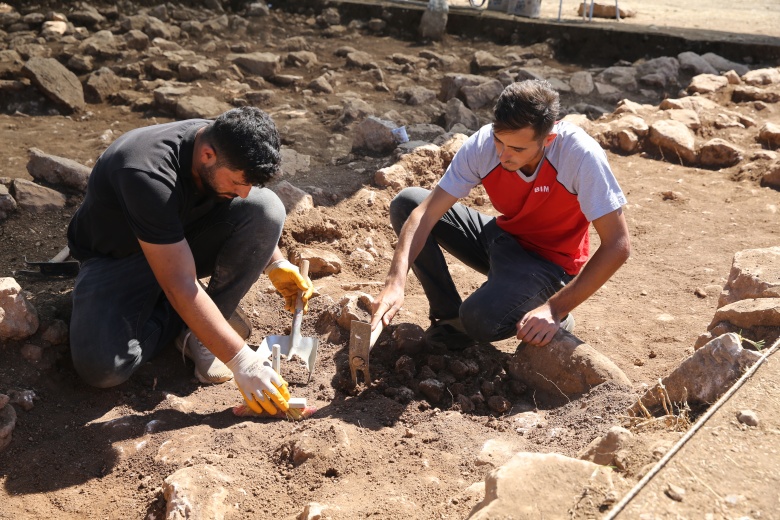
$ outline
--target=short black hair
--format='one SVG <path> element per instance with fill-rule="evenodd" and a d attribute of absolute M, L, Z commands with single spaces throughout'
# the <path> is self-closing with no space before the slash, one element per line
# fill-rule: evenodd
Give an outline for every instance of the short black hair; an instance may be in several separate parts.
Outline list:
<path fill-rule="evenodd" d="M 267 113 L 255 107 L 242 107 L 229 110 L 222 114 L 204 130 L 202 135 L 205 142 L 215 149 L 217 156 L 217 164 L 231 169 L 244 172 L 246 181 L 255 185 L 264 185 L 277 173 L 281 164 L 281 140 L 273 120 Z"/>
<path fill-rule="evenodd" d="M 494 108 L 493 132 L 517 130 L 525 128 L 533 128 L 536 139 L 542 139 L 550 133 L 559 115 L 560 109 L 559 95 L 552 87 L 549 82 L 542 80 L 527 80 L 513 83 L 506 87 L 499 97 Z"/>

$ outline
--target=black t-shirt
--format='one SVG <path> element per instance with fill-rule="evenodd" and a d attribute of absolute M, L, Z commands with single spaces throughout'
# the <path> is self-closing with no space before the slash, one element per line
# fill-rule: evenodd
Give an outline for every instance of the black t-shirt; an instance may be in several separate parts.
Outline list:
<path fill-rule="evenodd" d="M 68 241 L 72 256 L 82 261 L 94 257 L 122 258 L 141 251 L 138 240 L 155 244 L 171 244 L 183 240 L 185 227 L 213 207 L 215 200 L 198 192 L 192 176 L 192 159 L 196 132 L 208 124 L 209 120 L 195 119 L 135 129 L 121 136 L 100 156 L 91 173 L 84 201 L 71 220 L 68 230 Z"/>

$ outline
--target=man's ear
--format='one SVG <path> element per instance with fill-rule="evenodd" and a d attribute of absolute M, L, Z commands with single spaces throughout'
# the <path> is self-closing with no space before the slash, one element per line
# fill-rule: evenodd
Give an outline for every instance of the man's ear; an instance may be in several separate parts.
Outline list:
<path fill-rule="evenodd" d="M 549 133 L 545 138 L 543 144 L 545 147 L 550 145 L 554 141 L 557 136 L 557 134 L 553 133 Z"/>
<path fill-rule="evenodd" d="M 203 165 L 210 166 L 216 161 L 216 152 L 214 148 L 210 144 L 206 143 L 202 143 L 199 153 L 200 153 L 200 160 Z"/>

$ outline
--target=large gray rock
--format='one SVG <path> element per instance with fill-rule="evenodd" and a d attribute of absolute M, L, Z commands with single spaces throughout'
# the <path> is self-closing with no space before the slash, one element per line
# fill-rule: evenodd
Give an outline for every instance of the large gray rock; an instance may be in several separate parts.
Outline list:
<path fill-rule="evenodd" d="M 374 60 L 374 56 L 367 52 L 355 50 L 346 54 L 346 66 L 366 70 L 375 69 L 379 68 L 377 64 Z"/>
<path fill-rule="evenodd" d="M 397 127 L 394 123 L 390 121 L 380 119 L 373 116 L 369 116 L 356 127 L 353 142 L 352 149 L 356 151 L 365 151 L 378 154 L 387 154 L 393 151 L 397 145 L 397 141 L 392 131 Z"/>
<path fill-rule="evenodd" d="M 615 493 L 612 477 L 613 470 L 590 462 L 571 458 L 558 454 L 546 454 L 521 452 L 512 457 L 507 463 L 489 473 L 485 479 L 485 498 L 471 510 L 467 520 L 515 519 L 566 518 L 570 516 L 572 497 L 590 495 L 593 489 L 598 489 L 600 497 Z"/>
<path fill-rule="evenodd" d="M 127 47 L 130 49 L 139 50 L 143 50 L 149 47 L 150 39 L 144 32 L 134 29 L 129 31 L 124 35 L 124 39 Z"/>
<path fill-rule="evenodd" d="M 709 62 L 696 53 L 689 51 L 678 54 L 677 58 L 680 64 L 680 68 L 685 71 L 691 72 L 696 75 L 703 74 L 719 75 L 719 71 L 712 66 Z"/>
<path fill-rule="evenodd" d="M 595 88 L 593 77 L 591 73 L 587 71 L 579 71 L 572 74 L 572 75 L 569 81 L 570 86 L 575 93 L 579 95 L 589 95 Z"/>
<path fill-rule="evenodd" d="M 699 160 L 702 165 L 715 168 L 722 168 L 731 166 L 741 161 L 744 156 L 744 150 L 729 142 L 719 138 L 713 138 L 703 144 L 699 150 Z"/>
<path fill-rule="evenodd" d="M 776 103 L 780 102 L 780 93 L 775 89 L 770 89 L 746 85 L 737 85 L 732 92 L 732 100 L 735 102 L 744 102 L 761 101 L 767 103 Z"/>
<path fill-rule="evenodd" d="M 104 67 L 89 75 L 84 85 L 84 92 L 85 100 L 89 103 L 104 103 L 108 101 L 110 96 L 122 89 L 122 83 L 121 78 L 114 73 L 111 69 Z"/>
<path fill-rule="evenodd" d="M 445 110 L 445 127 L 448 131 L 458 124 L 462 125 L 471 130 L 476 130 L 480 127 L 478 117 L 457 98 L 452 98 L 447 103 Z"/>
<path fill-rule="evenodd" d="M 765 123 L 758 131 L 758 140 L 773 149 L 780 148 L 780 126 L 773 123 Z"/>
<path fill-rule="evenodd" d="M 13 277 L 0 278 L 0 340 L 22 340 L 34 335 L 39 326 L 38 312 L 23 294 L 19 285 Z"/>
<path fill-rule="evenodd" d="M 198 464 L 180 469 L 166 478 L 163 485 L 163 491 L 166 501 L 166 520 L 173 520 L 192 518 L 197 518 L 222 520 L 231 507 L 227 502 L 229 493 L 228 488 L 233 479 L 220 472 L 212 466 L 205 464 Z"/>
<path fill-rule="evenodd" d="M 90 5 L 82 4 L 80 8 L 76 10 L 68 12 L 68 20 L 78 25 L 84 26 L 88 28 L 93 28 L 106 22 L 106 18 L 98 12 L 98 10 Z"/>
<path fill-rule="evenodd" d="M 293 176 L 299 173 L 309 171 L 311 162 L 311 156 L 299 153 L 293 149 L 283 146 L 281 149 L 281 169 L 279 175 L 282 176 Z"/>
<path fill-rule="evenodd" d="M 148 35 L 150 39 L 158 38 L 162 38 L 166 40 L 174 40 L 178 39 L 181 33 L 181 29 L 175 25 L 170 25 L 155 17 L 151 16 L 146 16 L 146 22 L 143 28 L 143 32 Z"/>
<path fill-rule="evenodd" d="M 85 106 L 83 88 L 77 76 L 53 58 L 32 58 L 23 66 L 23 72 L 41 92 L 69 113 L 81 111 Z"/>
<path fill-rule="evenodd" d="M 191 87 L 187 86 L 181 87 L 165 85 L 158 88 L 153 91 L 154 101 L 158 109 L 168 113 L 175 114 L 179 100 L 191 92 Z"/>
<path fill-rule="evenodd" d="M 8 188 L 4 185 L 0 183 L 0 220 L 6 218 L 10 212 L 17 210 L 17 205 L 15 200 L 10 194 Z"/>
<path fill-rule="evenodd" d="M 585 448 L 578 453 L 577 458 L 593 462 L 600 465 L 607 466 L 616 466 L 616 459 L 620 458 L 619 452 L 627 448 L 633 436 L 630 431 L 619 426 L 614 426 L 604 435 L 596 438 Z"/>
<path fill-rule="evenodd" d="M 421 86 L 413 86 L 411 87 L 401 87 L 396 92 L 396 97 L 402 100 L 407 104 L 413 106 L 424 105 L 428 105 L 436 100 L 437 96 L 436 92 Z"/>
<path fill-rule="evenodd" d="M 563 394 L 568 397 L 581 395 L 588 392 L 593 387 L 607 381 L 611 381 L 630 388 L 631 382 L 621 369 L 605 356 L 573 335 L 561 329 L 556 334 L 548 345 L 539 347 L 521 344 L 507 365 L 507 371 L 513 378 L 538 391 L 557 397 Z"/>
<path fill-rule="evenodd" d="M 596 80 L 600 82 L 605 82 L 622 88 L 626 90 L 633 91 L 638 88 L 637 81 L 637 69 L 633 67 L 623 66 L 613 66 L 607 68 L 596 76 Z"/>
<path fill-rule="evenodd" d="M 343 263 L 340 257 L 334 253 L 327 250 L 308 247 L 296 250 L 289 259 L 298 266 L 302 260 L 308 260 L 310 264 L 309 271 L 310 275 L 324 276 L 341 273 Z"/>
<path fill-rule="evenodd" d="M 91 169 L 73 160 L 44 153 L 44 152 L 37 148 L 31 148 L 29 151 L 29 160 L 27 164 L 27 172 L 36 180 L 46 182 L 53 185 L 60 185 L 75 189 L 81 192 L 85 192 Z"/>
<path fill-rule="evenodd" d="M 724 306 L 718 309 L 715 314 L 709 328 L 711 329 L 716 325 L 722 322 L 727 322 L 733 326 L 742 329 L 750 329 L 758 327 L 780 327 L 780 298 L 758 298 L 754 299 L 744 299 Z"/>
<path fill-rule="evenodd" d="M 461 89 L 466 86 L 474 86 L 491 81 L 492 79 L 484 76 L 468 74 L 448 73 L 441 79 L 441 88 L 439 94 L 439 99 L 445 102 L 456 97 L 461 93 Z"/>
<path fill-rule="evenodd" d="M 478 85 L 468 86 L 462 86 L 461 91 L 465 104 L 472 110 L 476 110 L 492 103 L 498 98 L 504 89 L 503 84 L 497 80 L 492 80 Z"/>
<path fill-rule="evenodd" d="M 745 250 L 735 253 L 727 282 L 724 287 L 718 302 L 718 307 L 722 307 L 731 303 L 745 299 L 762 298 L 780 298 L 780 246 Z"/>
<path fill-rule="evenodd" d="M 478 74 L 485 72 L 492 72 L 506 67 L 510 64 L 506 60 L 500 59 L 494 55 L 486 51 L 475 51 L 471 64 L 472 71 Z"/>
<path fill-rule="evenodd" d="M 228 55 L 226 59 L 234 63 L 243 69 L 250 73 L 267 79 L 272 77 L 279 72 L 281 65 L 280 56 L 271 53 L 261 52 L 256 52 L 245 54 L 234 54 Z"/>
<path fill-rule="evenodd" d="M 120 40 L 114 36 L 112 32 L 107 30 L 103 30 L 97 32 L 84 40 L 79 45 L 79 52 L 83 54 L 105 58 L 115 58 L 121 56 L 120 44 Z"/>
<path fill-rule="evenodd" d="M 664 393 L 672 403 L 705 404 L 713 404 L 761 355 L 757 352 L 744 349 L 737 334 L 729 333 L 718 337 L 709 342 L 683 361 L 670 375 L 663 378 L 640 398 L 641 405 L 637 403 L 628 410 L 631 415 L 642 416 L 642 406 L 649 410 L 663 408 Z"/>
<path fill-rule="evenodd" d="M 305 213 L 314 208 L 312 196 L 308 193 L 298 188 L 286 181 L 282 181 L 269 188 L 279 197 L 285 207 L 287 214 L 298 213 Z"/>
<path fill-rule="evenodd" d="M 13 182 L 13 195 L 20 209 L 32 213 L 43 213 L 64 208 L 67 201 L 66 197 L 62 194 L 56 191 L 34 183 L 24 179 L 15 179 Z"/>
<path fill-rule="evenodd" d="M 24 61 L 17 51 L 9 49 L 4 50 L 0 50 L 0 78 L 11 77 L 15 77 L 20 74 L 24 65 Z"/>
<path fill-rule="evenodd" d="M 223 113 L 233 108 L 233 106 L 229 104 L 212 97 L 206 96 L 183 96 L 177 102 L 175 114 L 178 119 L 191 119 L 195 118 L 214 119 Z"/>
<path fill-rule="evenodd" d="M 741 79 L 748 85 L 757 86 L 775 84 L 780 83 L 780 69 L 774 68 L 765 68 L 751 71 L 744 74 Z"/>
<path fill-rule="evenodd" d="M 692 78 L 692 79 L 687 89 L 689 93 L 698 93 L 702 94 L 711 93 L 726 87 L 729 83 L 727 78 L 724 76 L 709 74 L 701 74 Z"/>
<path fill-rule="evenodd" d="M 770 165 L 766 172 L 762 175 L 760 183 L 762 187 L 769 187 L 776 190 L 780 190 L 780 161 L 776 161 Z"/>
<path fill-rule="evenodd" d="M 316 92 L 330 94 L 334 92 L 334 90 L 328 79 L 327 75 L 321 75 L 310 82 L 306 87 Z"/>
<path fill-rule="evenodd" d="M 678 82 L 679 69 L 680 65 L 678 60 L 673 57 L 661 57 L 652 59 L 640 64 L 636 67 L 638 76 L 642 82 L 655 86 L 664 87 L 668 85 L 676 85 Z"/>
<path fill-rule="evenodd" d="M 695 163 L 697 159 L 697 154 L 694 135 L 686 125 L 678 121 L 668 120 L 661 120 L 651 124 L 649 138 L 650 142 L 657 146 L 665 156 L 666 160 L 672 162 L 678 162 Z"/>
<path fill-rule="evenodd" d="M 335 126 L 342 129 L 347 127 L 356 121 L 361 121 L 369 116 L 374 115 L 375 111 L 373 106 L 372 106 L 362 99 L 350 97 L 343 100 L 342 105 L 343 107 Z"/>
<path fill-rule="evenodd" d="M 707 53 L 701 56 L 706 61 L 719 72 L 726 72 L 730 70 L 733 70 L 741 76 L 747 73 L 750 69 L 746 66 L 726 59 L 714 53 Z"/>

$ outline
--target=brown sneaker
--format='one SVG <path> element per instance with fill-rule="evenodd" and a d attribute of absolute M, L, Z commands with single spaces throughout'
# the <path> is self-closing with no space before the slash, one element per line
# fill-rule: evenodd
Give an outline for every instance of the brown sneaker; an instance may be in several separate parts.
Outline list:
<path fill-rule="evenodd" d="M 436 320 L 424 333 L 424 342 L 430 347 L 440 350 L 445 350 L 460 351 L 478 344 L 464 330 L 459 318 L 453 318 L 445 320 Z"/>
<path fill-rule="evenodd" d="M 232 372 L 223 362 L 218 359 L 206 348 L 189 328 L 185 327 L 175 341 L 176 348 L 185 356 L 193 360 L 195 366 L 194 375 L 200 382 L 210 384 L 221 383 L 230 380 L 233 376 Z"/>
<path fill-rule="evenodd" d="M 241 308 L 238 306 L 228 320 L 228 322 L 233 329 L 240 335 L 242 339 L 246 340 L 251 336 L 252 330 L 252 326 L 249 319 Z"/>

